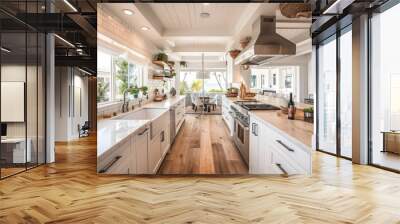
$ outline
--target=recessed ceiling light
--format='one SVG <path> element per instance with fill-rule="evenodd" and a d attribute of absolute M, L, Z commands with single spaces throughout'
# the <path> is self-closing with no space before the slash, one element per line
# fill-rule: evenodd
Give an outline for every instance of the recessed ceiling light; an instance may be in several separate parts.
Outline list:
<path fill-rule="evenodd" d="M 128 9 L 125 9 L 123 10 L 124 14 L 131 16 L 129 15 L 133 15 L 133 11 L 132 11 Z"/>
<path fill-rule="evenodd" d="M 200 13 L 200 17 L 203 18 L 209 18 L 210 17 L 210 13 L 205 12 L 201 12 L 203 13 Z"/>
<path fill-rule="evenodd" d="M 203 3 L 204 6 L 209 6 L 211 4 L 209 3 Z"/>
<path fill-rule="evenodd" d="M 141 29 L 142 30 L 146 31 L 150 30 L 150 28 L 146 26 L 142 26 Z"/>

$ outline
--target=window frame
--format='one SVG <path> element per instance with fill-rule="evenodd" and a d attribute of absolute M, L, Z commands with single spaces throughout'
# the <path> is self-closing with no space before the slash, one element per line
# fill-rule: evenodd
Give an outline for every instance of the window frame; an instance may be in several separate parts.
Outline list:
<path fill-rule="evenodd" d="M 100 107 L 117 103 L 121 102 L 124 98 L 117 98 L 116 95 L 116 84 L 117 80 L 116 76 L 115 61 L 117 59 L 121 59 L 125 60 L 128 64 L 128 86 L 129 84 L 129 79 L 131 64 L 134 67 L 133 72 L 134 73 L 139 71 L 138 79 L 137 83 L 138 87 L 144 86 L 145 84 L 145 71 L 146 64 L 144 63 L 140 63 L 127 57 L 122 57 L 115 53 L 105 48 L 98 48 L 98 51 L 102 51 L 101 52 L 110 56 L 110 91 L 110 97 L 109 101 L 97 102 L 97 106 Z M 128 95 L 129 99 L 133 99 L 133 96 L 129 96 Z M 137 67 L 139 67 L 138 71 Z"/>

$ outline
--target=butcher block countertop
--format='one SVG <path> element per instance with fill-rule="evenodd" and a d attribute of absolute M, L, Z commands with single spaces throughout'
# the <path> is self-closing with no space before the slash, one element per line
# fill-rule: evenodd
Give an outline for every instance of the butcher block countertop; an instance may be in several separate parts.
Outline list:
<path fill-rule="evenodd" d="M 268 111 L 262 110 L 264 111 L 253 111 L 249 112 L 250 116 L 254 116 L 260 120 L 271 125 L 277 129 L 295 139 L 306 146 L 311 150 L 312 146 L 313 124 L 300 120 L 289 120 L 286 114 L 284 114 L 279 111 Z"/>

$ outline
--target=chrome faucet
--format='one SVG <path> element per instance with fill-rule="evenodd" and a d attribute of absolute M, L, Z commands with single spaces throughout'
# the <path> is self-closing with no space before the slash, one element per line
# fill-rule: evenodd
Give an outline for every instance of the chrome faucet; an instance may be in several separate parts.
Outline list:
<path fill-rule="evenodd" d="M 122 111 L 123 113 L 129 111 L 129 99 L 127 99 L 128 90 L 125 90 L 123 96 L 123 100 Z"/>
<path fill-rule="evenodd" d="M 141 104 L 143 100 L 141 97 L 138 101 L 139 101 L 138 105 L 139 105 L 140 108 L 141 106 Z"/>

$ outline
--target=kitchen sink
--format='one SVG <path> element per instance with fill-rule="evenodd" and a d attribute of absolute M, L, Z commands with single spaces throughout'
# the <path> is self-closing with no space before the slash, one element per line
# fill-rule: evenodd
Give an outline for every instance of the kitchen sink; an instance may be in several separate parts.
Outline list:
<path fill-rule="evenodd" d="M 143 108 L 136 111 L 131 112 L 118 116 L 112 119 L 123 120 L 150 120 L 152 121 L 156 119 L 166 112 L 168 111 L 168 109 L 156 108 Z"/>
<path fill-rule="evenodd" d="M 169 113 L 169 109 L 163 108 L 141 108 L 141 109 L 114 117 L 113 119 L 118 120 L 149 120 L 150 122 L 150 134 L 152 140 L 164 127 L 165 126 L 169 125 Z"/>

